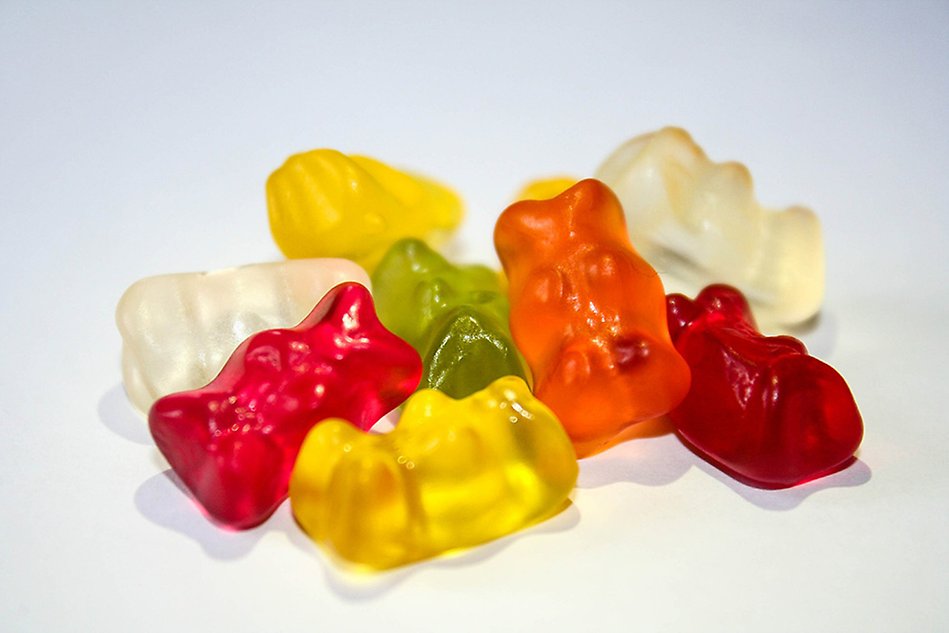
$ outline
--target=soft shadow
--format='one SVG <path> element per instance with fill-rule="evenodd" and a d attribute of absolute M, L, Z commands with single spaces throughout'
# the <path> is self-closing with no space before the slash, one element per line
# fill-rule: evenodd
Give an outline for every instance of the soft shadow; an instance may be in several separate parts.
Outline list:
<path fill-rule="evenodd" d="M 688 470 L 693 461 L 691 453 L 683 447 L 675 436 L 671 425 L 664 417 L 634 425 L 620 436 L 612 446 L 602 453 L 580 460 L 580 473 L 577 486 L 584 489 L 597 488 L 616 483 L 628 482 L 651 486 L 667 485 L 681 478 Z"/>
<path fill-rule="evenodd" d="M 296 521 L 292 513 L 289 501 L 285 501 L 265 523 L 262 527 L 274 532 L 283 534 L 289 543 L 308 557 L 318 560 L 322 557 L 316 545 L 306 534 Z"/>
<path fill-rule="evenodd" d="M 754 505 L 763 509 L 774 511 L 787 511 L 798 507 L 806 498 L 819 491 L 835 488 L 855 487 L 868 483 L 872 477 L 872 471 L 866 463 L 856 458 L 848 467 L 821 478 L 789 488 L 777 490 L 761 489 L 745 485 L 703 460 L 696 459 L 695 463 L 699 469 L 708 474 Z"/>
<path fill-rule="evenodd" d="M 835 350 L 839 333 L 839 320 L 835 314 L 823 310 L 807 321 L 788 330 L 788 334 L 801 340 L 807 348 L 810 354 L 819 358 L 829 358 Z"/>
<path fill-rule="evenodd" d="M 642 424 L 647 425 L 634 436 L 626 435 L 624 443 L 617 444 L 602 453 L 580 460 L 580 472 L 577 488 L 592 489 L 618 483 L 632 483 L 650 486 L 664 486 L 678 480 L 693 466 L 712 477 L 752 504 L 766 510 L 785 511 L 796 508 L 809 496 L 822 490 L 863 485 L 871 479 L 872 471 L 866 463 L 856 458 L 845 468 L 829 475 L 791 488 L 776 490 L 760 489 L 743 484 L 704 460 L 684 445 L 673 432 L 668 420 L 660 419 Z"/>
<path fill-rule="evenodd" d="M 135 491 L 134 502 L 139 512 L 152 523 L 185 536 L 197 543 L 209 557 L 220 560 L 233 560 L 246 556 L 267 532 L 283 533 L 291 545 L 320 563 L 329 588 L 340 597 L 349 601 L 360 602 L 380 597 L 418 572 L 428 568 L 464 567 L 478 564 L 495 556 L 521 538 L 567 531 L 579 524 L 580 512 L 569 500 L 562 511 L 545 520 L 525 529 L 489 542 L 388 571 L 368 572 L 327 556 L 305 533 L 295 521 L 286 501 L 263 525 L 250 530 L 236 531 L 220 526 L 208 518 L 175 473 L 170 468 L 149 478 Z"/>
<path fill-rule="evenodd" d="M 562 511 L 550 518 L 525 529 L 487 543 L 387 571 L 368 572 L 353 568 L 333 559 L 320 550 L 318 557 L 329 587 L 338 597 L 351 602 L 367 602 L 381 597 L 416 574 L 428 569 L 451 568 L 460 568 L 477 565 L 494 557 L 520 539 L 540 535 L 561 533 L 576 527 L 580 521 L 580 512 L 573 503 L 569 503 Z M 316 546 L 310 542 L 311 548 L 316 552 Z"/>
<path fill-rule="evenodd" d="M 143 516 L 154 524 L 186 536 L 198 543 L 209 557 L 222 560 L 237 559 L 247 554 L 267 530 L 267 524 L 250 530 L 234 531 L 216 525 L 207 517 L 172 470 L 168 469 L 151 477 L 141 484 L 134 494 L 135 506 Z"/>
<path fill-rule="evenodd" d="M 144 445 L 151 445 L 152 441 L 144 418 L 131 404 L 127 397 L 122 384 L 118 383 L 110 389 L 100 398 L 97 409 L 100 420 L 105 427 L 117 435 L 131 442 Z"/>

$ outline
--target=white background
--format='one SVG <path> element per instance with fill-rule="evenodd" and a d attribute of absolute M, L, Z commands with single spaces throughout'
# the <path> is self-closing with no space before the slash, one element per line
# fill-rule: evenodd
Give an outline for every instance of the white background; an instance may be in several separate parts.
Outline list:
<path fill-rule="evenodd" d="M 229 3 L 0 3 L 0 193 L 2 438 L 0 442 L 0 630 L 181 631 L 513 630 L 666 631 L 931 631 L 949 629 L 947 425 L 940 405 L 946 395 L 949 113 L 949 3 L 858 3 L 467 4 Z M 165 465 L 121 391 L 114 305 L 125 287 L 143 275 L 217 268 L 280 258 L 268 234 L 263 180 L 290 153 L 322 146 L 371 155 L 430 174 L 457 187 L 470 205 L 456 251 L 465 260 L 495 263 L 490 236 L 494 218 L 526 179 L 554 173 L 588 174 L 620 141 L 667 124 L 684 125 L 715 160 L 738 159 L 749 165 L 765 205 L 809 204 L 823 219 L 828 259 L 827 299 L 820 326 L 804 340 L 846 377 L 863 412 L 867 435 L 855 467 L 792 491 L 763 492 L 735 483 L 693 457 L 671 434 L 637 439 L 584 462 L 573 507 L 546 524 L 460 556 L 361 580 L 339 573 L 294 526 L 286 505 L 261 529 L 238 534 L 219 531 L 199 516 L 164 474 Z"/>

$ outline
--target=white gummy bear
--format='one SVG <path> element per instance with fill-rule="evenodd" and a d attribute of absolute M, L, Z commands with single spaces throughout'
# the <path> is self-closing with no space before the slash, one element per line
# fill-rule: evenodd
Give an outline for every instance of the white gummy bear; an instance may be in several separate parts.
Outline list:
<path fill-rule="evenodd" d="M 824 248 L 819 220 L 811 210 L 797 206 L 778 211 L 766 210 L 756 201 L 749 171 L 742 163 L 713 163 L 683 129 L 666 127 L 660 131 L 636 137 L 616 149 L 594 174 L 615 191 L 625 210 L 630 237 L 636 249 L 661 275 L 667 292 L 682 292 L 692 297 L 708 284 L 725 283 L 737 287 L 748 297 L 759 325 L 765 330 L 802 323 L 819 312 L 823 297 L 825 271 Z"/>
<path fill-rule="evenodd" d="M 160 275 L 136 281 L 121 297 L 116 312 L 116 321 L 123 339 L 122 370 L 125 388 L 131 402 L 140 410 L 147 411 L 156 399 L 168 394 L 202 387 L 216 376 L 237 346 L 250 335 L 266 329 L 292 327 L 302 321 L 331 287 L 352 280 L 369 287 L 369 276 L 360 266 L 346 259 L 319 258 L 250 265 L 210 272 Z"/>

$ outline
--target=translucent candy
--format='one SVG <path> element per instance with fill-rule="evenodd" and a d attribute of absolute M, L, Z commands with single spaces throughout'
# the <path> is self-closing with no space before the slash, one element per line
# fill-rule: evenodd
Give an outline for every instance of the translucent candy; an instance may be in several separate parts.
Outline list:
<path fill-rule="evenodd" d="M 508 324 L 509 305 L 499 272 L 482 265 L 454 265 L 419 240 L 407 239 L 394 244 L 373 273 L 374 296 L 380 319 L 390 329 L 413 345 L 422 356 L 425 367 L 420 388 L 435 388 L 455 398 L 462 398 L 482 389 L 496 379 L 508 375 L 525 376 L 525 368 L 512 340 Z"/>
<path fill-rule="evenodd" d="M 560 418 L 581 457 L 603 449 L 631 424 L 664 415 L 681 401 L 689 387 L 689 368 L 671 344 L 667 327 L 663 286 L 656 272 L 633 250 L 627 234 L 622 210 L 614 194 L 601 181 L 583 180 L 551 200 L 516 202 L 501 214 L 495 229 L 495 244 L 509 281 L 511 331 L 533 374 L 535 394 Z"/>
<path fill-rule="evenodd" d="M 682 440 L 703 458 L 744 483 L 762 488 L 785 488 L 832 473 L 851 462 L 863 436 L 862 419 L 846 382 L 832 367 L 809 355 L 801 342 L 789 336 L 764 337 L 756 330 L 749 306 L 739 291 L 724 285 L 710 285 L 693 300 L 676 293 L 667 298 L 670 331 L 676 346 L 691 367 L 692 385 L 684 401 L 668 415 Z"/>
<path fill-rule="evenodd" d="M 156 444 L 201 507 L 218 523 L 237 529 L 251 528 L 265 520 L 286 497 L 288 482 L 299 448 L 309 430 L 324 418 L 343 417 L 366 431 L 382 416 L 403 402 L 417 387 L 421 371 L 419 355 L 408 344 L 384 328 L 377 320 L 369 291 L 358 283 L 345 283 L 330 290 L 308 316 L 295 328 L 266 330 L 250 337 L 235 351 L 219 375 L 204 388 L 162 397 L 149 411 L 149 427 Z"/>
<path fill-rule="evenodd" d="M 277 244 L 287 257 L 344 257 L 355 261 L 371 271 L 392 244 L 405 237 L 416 237 L 437 246 L 460 223 L 463 213 L 462 201 L 452 190 L 430 179 L 397 170 L 373 159 L 361 156 L 347 156 L 335 150 L 320 149 L 292 156 L 267 180 L 267 197 L 271 231 Z"/>
<path fill-rule="evenodd" d="M 317 425 L 305 440 L 292 475 L 289 494 L 295 518 L 311 538 L 337 556 L 352 563 L 378 569 L 394 567 L 449 551 L 482 543 L 526 527 L 563 509 L 579 473 L 572 447 L 556 417 L 532 395 L 522 379 L 507 376 L 463 400 L 454 400 L 435 390 L 420 390 L 409 399 L 396 430 L 384 435 L 365 434 L 342 420 L 328 420 Z"/>
<path fill-rule="evenodd" d="M 145 412 L 157 398 L 170 393 L 198 388 L 206 384 L 220 371 L 227 359 L 242 341 L 255 332 L 298 324 L 331 288 L 348 280 L 369 285 L 368 273 L 352 262 L 339 259 L 306 259 L 244 266 L 211 272 L 172 274 L 149 277 L 136 282 L 123 294 L 116 311 L 116 321 L 123 339 L 122 370 L 126 392 L 134 405 Z"/>
<path fill-rule="evenodd" d="M 525 185 L 515 198 L 515 200 L 544 200 L 556 197 L 564 191 L 574 185 L 579 179 L 567 176 L 558 176 L 547 178 L 534 180 Z"/>
<path fill-rule="evenodd" d="M 668 128 L 634 138 L 618 148 L 594 174 L 613 189 L 623 205 L 633 245 L 661 275 L 668 290 L 693 295 L 711 283 L 726 283 L 740 289 L 749 299 L 759 322 L 766 330 L 799 323 L 815 315 L 821 306 L 824 289 L 824 251 L 820 223 L 811 210 L 797 206 L 776 212 L 764 209 L 755 198 L 751 177 L 746 167 L 738 163 L 713 163 L 685 131 L 677 128 Z"/>

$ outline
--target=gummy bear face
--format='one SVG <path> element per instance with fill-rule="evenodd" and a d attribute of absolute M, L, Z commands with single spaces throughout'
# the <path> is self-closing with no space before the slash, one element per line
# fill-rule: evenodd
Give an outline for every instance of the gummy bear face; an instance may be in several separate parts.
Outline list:
<path fill-rule="evenodd" d="M 313 539 L 348 561 L 376 568 L 387 568 L 484 542 L 524 527 L 561 509 L 575 482 L 578 470 L 571 445 L 555 416 L 533 396 L 521 378 L 505 377 L 467 398 L 456 401 L 434 390 L 421 390 L 411 397 L 395 430 L 385 435 L 362 434 L 345 422 L 330 419 L 314 429 L 306 439 L 292 476 L 290 492 L 292 508 L 299 523 Z"/>
<path fill-rule="evenodd" d="M 799 323 L 819 311 L 824 287 L 824 253 L 819 221 L 810 210 L 796 206 L 777 212 L 768 211 L 757 202 L 748 169 L 739 163 L 713 163 L 683 129 L 667 128 L 635 138 L 620 147 L 597 169 L 596 176 L 613 188 L 624 206 L 633 245 L 658 269 L 670 288 L 693 294 L 708 284 L 723 282 L 739 288 L 749 297 L 759 319 L 768 325 Z"/>
<path fill-rule="evenodd" d="M 457 195 L 446 187 L 423 177 L 399 171 L 373 159 L 359 156 L 350 157 L 334 150 L 322 149 L 292 156 L 267 179 L 267 195 L 271 230 L 276 242 L 287 257 L 346 257 L 372 270 L 389 247 L 400 238 L 412 236 L 437 243 L 459 224 L 462 214 L 462 204 Z"/>
<path fill-rule="evenodd" d="M 607 187 L 595 180 L 582 181 L 553 200 L 525 201 L 514 204 L 502 214 L 495 229 L 495 244 L 511 283 L 511 330 L 534 375 L 536 394 L 559 415 L 581 456 L 596 450 L 632 423 L 662 415 L 682 399 L 688 386 L 688 369 L 670 343 L 666 322 L 662 284 L 655 272 L 637 255 L 628 242 L 621 207 Z"/>

